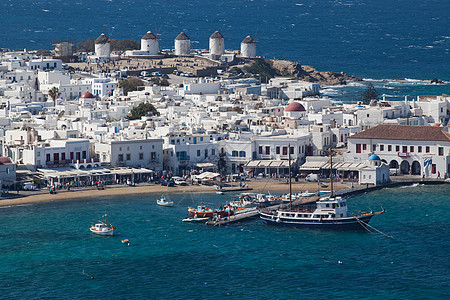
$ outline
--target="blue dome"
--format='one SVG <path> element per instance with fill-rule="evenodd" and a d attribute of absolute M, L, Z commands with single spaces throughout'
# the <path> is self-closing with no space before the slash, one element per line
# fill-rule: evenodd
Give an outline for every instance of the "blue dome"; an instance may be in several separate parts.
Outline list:
<path fill-rule="evenodd" d="M 369 161 L 380 160 L 381 160 L 379 156 L 375 154 L 372 154 L 368 159 Z"/>

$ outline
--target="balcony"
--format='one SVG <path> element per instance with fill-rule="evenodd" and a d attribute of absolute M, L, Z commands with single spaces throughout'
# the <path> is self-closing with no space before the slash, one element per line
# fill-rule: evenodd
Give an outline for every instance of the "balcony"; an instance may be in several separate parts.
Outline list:
<path fill-rule="evenodd" d="M 398 152 L 398 156 L 403 158 L 407 158 L 410 157 L 410 153 L 406 152 Z"/>

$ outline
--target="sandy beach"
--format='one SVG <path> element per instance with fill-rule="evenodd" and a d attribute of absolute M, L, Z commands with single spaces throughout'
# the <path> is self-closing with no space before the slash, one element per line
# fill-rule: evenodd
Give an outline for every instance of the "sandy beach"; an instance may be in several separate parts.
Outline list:
<path fill-rule="evenodd" d="M 139 194 L 165 194 L 198 193 L 213 193 L 217 190 L 212 186 L 203 186 L 195 185 L 167 187 L 156 184 L 140 184 L 134 187 L 122 185 L 108 186 L 103 190 L 98 190 L 93 188 L 77 189 L 68 191 L 64 190 L 60 190 L 57 194 L 49 194 L 47 190 L 35 191 L 21 191 L 18 195 L 14 192 L 7 197 L 3 197 L 0 201 L 0 206 L 7 206 L 28 204 L 42 202 L 59 201 L 84 198 Z M 245 182 L 251 190 L 247 192 L 264 193 L 271 192 L 269 193 L 279 194 L 288 192 L 289 188 L 285 181 L 271 180 L 254 180 Z M 317 191 L 317 183 L 297 182 L 292 184 L 293 193 L 304 191 Z M 337 190 L 348 188 L 348 184 L 335 183 L 333 187 Z M 239 184 L 234 183 L 234 185 L 224 189 L 225 191 L 239 188 Z M 329 190 L 329 186 L 322 186 L 321 190 Z"/>

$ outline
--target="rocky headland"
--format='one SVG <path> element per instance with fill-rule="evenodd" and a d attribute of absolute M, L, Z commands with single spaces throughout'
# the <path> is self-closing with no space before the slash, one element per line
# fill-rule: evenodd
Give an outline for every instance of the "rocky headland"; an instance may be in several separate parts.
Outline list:
<path fill-rule="evenodd" d="M 247 73 L 258 74 L 262 77 L 272 78 L 276 76 L 285 76 L 298 78 L 299 80 L 316 83 L 327 85 L 341 85 L 345 84 L 349 81 L 362 81 L 362 79 L 341 72 L 321 71 L 316 70 L 314 67 L 300 64 L 301 63 L 285 60 L 258 59 L 245 63 L 244 69 Z"/>

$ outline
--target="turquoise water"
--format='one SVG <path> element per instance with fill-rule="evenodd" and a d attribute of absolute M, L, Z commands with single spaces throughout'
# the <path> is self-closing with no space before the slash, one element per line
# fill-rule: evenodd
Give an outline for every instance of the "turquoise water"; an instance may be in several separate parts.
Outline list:
<path fill-rule="evenodd" d="M 363 232 L 336 232 L 273 227 L 256 220 L 218 228 L 180 222 L 190 205 L 203 201 L 217 204 L 230 199 L 231 195 L 173 195 L 169 198 L 175 202 L 174 208 L 156 206 L 157 195 L 142 195 L 123 197 L 107 197 L 0 208 L 0 280 L 1 298 L 31 299 L 40 298 L 77 299 L 171 298 L 178 299 L 203 299 L 220 298 L 239 299 L 251 297 L 262 299 L 322 299 L 326 297 L 377 299 L 431 299 L 450 296 L 449 282 L 450 276 L 448 223 L 450 207 L 448 196 L 450 190 L 448 186 L 423 186 L 388 189 L 351 197 L 348 206 L 354 211 L 378 208 L 381 203 L 389 213 L 373 217 L 371 225 L 396 238 L 390 239 L 378 234 Z M 91 223 L 107 210 L 111 221 L 118 228 L 117 235 L 112 237 L 95 236 L 88 231 Z M 132 244 L 128 247 L 120 242 L 127 237 Z M 95 279 L 83 275 L 83 270 Z"/>

